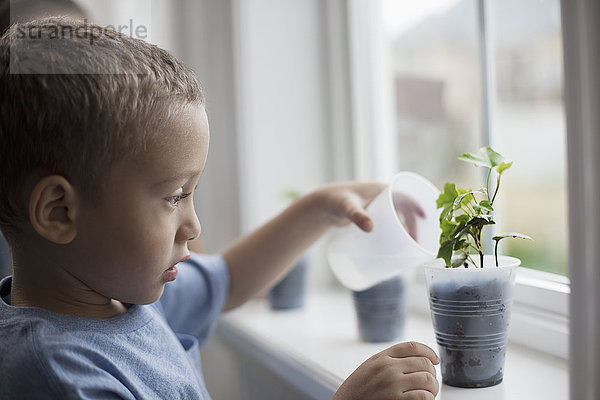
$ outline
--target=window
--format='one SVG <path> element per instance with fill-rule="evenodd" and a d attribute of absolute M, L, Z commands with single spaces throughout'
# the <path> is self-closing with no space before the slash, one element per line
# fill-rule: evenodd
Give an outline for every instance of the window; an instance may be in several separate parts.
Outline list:
<path fill-rule="evenodd" d="M 566 248 L 568 243 L 565 174 L 565 124 L 562 97 L 562 49 L 559 0 L 504 0 L 500 2 L 478 0 L 424 0 L 417 2 L 400 2 L 393 0 L 381 0 L 382 39 L 387 53 L 390 75 L 388 83 L 393 89 L 392 100 L 393 110 L 392 122 L 396 143 L 391 156 L 397 170 L 413 170 L 423 175 L 441 188 L 446 180 L 458 182 L 465 186 L 478 187 L 482 179 L 482 171 L 455 159 L 460 154 L 489 144 L 516 163 L 504 179 L 498 203 L 498 232 L 513 231 L 526 233 L 535 238 L 533 242 L 515 240 L 502 242 L 501 252 L 521 258 L 523 266 L 563 275 L 567 274 Z"/>
<path fill-rule="evenodd" d="M 533 245 L 520 241 L 506 241 L 505 252 L 521 257 L 524 266 L 567 275 L 566 245 L 568 241 L 565 164 L 566 159 L 565 142 L 565 121 L 562 94 L 563 89 L 562 48 L 559 1 L 512 0 L 499 2 L 490 2 L 490 31 L 495 85 L 492 130 L 492 141 L 518 161 L 517 170 L 505 181 L 504 194 L 499 205 L 500 211 L 504 217 L 500 229 L 527 232 L 535 238 Z"/>
<path fill-rule="evenodd" d="M 511 340 L 566 359 L 568 351 L 568 301 L 570 294 L 566 257 L 568 241 L 566 201 L 566 131 L 562 97 L 562 41 L 559 0 L 422 0 L 418 2 L 402 2 L 391 0 L 348 0 L 348 7 L 354 166 L 356 178 L 388 180 L 396 171 L 411 170 L 422 174 L 440 188 L 449 180 L 468 187 L 481 187 L 485 172 L 455 159 L 460 154 L 489 144 L 516 163 L 507 174 L 497 205 L 497 232 L 520 231 L 534 237 L 534 242 L 504 241 L 499 252 L 519 257 L 523 267 L 518 273 L 511 324 Z M 414 300 L 413 305 L 422 312 L 427 312 L 427 304 Z"/>

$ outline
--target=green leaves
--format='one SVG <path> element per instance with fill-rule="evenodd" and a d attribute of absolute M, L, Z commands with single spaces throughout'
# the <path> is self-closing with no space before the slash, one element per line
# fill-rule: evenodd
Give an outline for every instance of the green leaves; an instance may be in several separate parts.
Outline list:
<path fill-rule="evenodd" d="M 452 214 L 454 210 L 454 203 L 460 192 L 464 192 L 463 190 L 457 189 L 453 183 L 446 183 L 444 186 L 444 191 L 441 193 L 436 201 L 437 208 L 444 208 L 440 215 L 440 223 L 442 223 L 442 220 L 446 220 L 451 219 Z"/>
<path fill-rule="evenodd" d="M 444 260 L 447 267 L 451 267 L 451 260 L 453 249 L 453 242 L 451 241 L 446 241 L 442 243 L 441 244 L 437 254 L 436 258 L 440 258 Z"/>
<path fill-rule="evenodd" d="M 517 238 L 529 240 L 533 240 L 530 236 L 523 234 L 515 232 L 508 232 L 510 233 L 506 233 L 494 236 L 492 238 L 495 242 L 495 247 L 494 251 L 495 255 L 496 266 L 498 266 L 498 247 L 500 240 L 507 238 Z"/>
<path fill-rule="evenodd" d="M 476 153 L 465 153 L 458 157 L 459 160 L 467 162 L 473 164 L 477 166 L 481 166 L 486 167 L 491 169 L 496 168 L 496 172 L 500 175 L 512 166 L 513 162 L 505 162 L 503 156 L 497 152 L 492 149 L 492 148 L 488 146 L 482 148 Z"/>
<path fill-rule="evenodd" d="M 474 209 L 479 212 L 481 213 L 494 211 L 490 201 L 488 200 L 482 200 L 477 204 L 473 205 Z"/>
<path fill-rule="evenodd" d="M 464 259 L 466 259 L 466 255 L 471 247 L 479 250 L 481 246 L 480 238 L 482 228 L 487 225 L 496 224 L 490 215 L 486 215 L 471 217 L 466 214 L 462 214 L 452 219 L 445 219 L 441 221 L 442 232 L 440 236 L 440 247 L 437 257 L 444 259 L 447 267 L 458 266 L 462 264 L 462 261 L 456 265 L 452 259 L 453 254 L 459 252 L 461 259 L 464 252 Z"/>
<path fill-rule="evenodd" d="M 453 258 L 452 257 L 451 266 L 454 268 L 462 266 L 464 264 L 468 257 L 468 254 L 464 252 L 463 253 L 459 253 L 458 255 Z"/>
<path fill-rule="evenodd" d="M 517 238 L 529 240 L 533 240 L 530 236 L 523 234 L 515 232 L 511 232 L 507 233 L 504 233 L 500 235 L 497 235 L 491 238 L 495 241 L 499 241 L 505 238 Z"/>
<path fill-rule="evenodd" d="M 451 183 L 446 183 L 444 186 L 444 191 L 440 195 L 436 201 L 437 207 L 440 208 L 444 208 L 448 205 L 453 204 L 458 194 L 455 184 Z"/>
<path fill-rule="evenodd" d="M 459 160 L 471 163 L 480 166 L 488 167 L 489 168 L 493 168 L 499 165 L 503 161 L 503 157 L 498 153 L 488 146 L 480 149 L 477 153 L 465 153 L 458 157 Z"/>
<path fill-rule="evenodd" d="M 503 162 L 502 162 L 497 166 L 496 170 L 499 175 L 503 175 L 501 174 L 512 166 L 513 162 L 507 162 L 509 163 Z"/>
<path fill-rule="evenodd" d="M 475 196 L 475 194 L 479 194 L 486 195 L 486 193 L 484 190 L 466 191 L 462 191 L 465 192 L 456 197 L 454 201 L 453 206 L 455 209 L 462 208 L 462 207 L 470 205 L 471 202 L 477 203 Z"/>
<path fill-rule="evenodd" d="M 483 257 L 483 249 L 481 241 L 482 230 L 485 226 L 495 224 L 491 214 L 494 210 L 494 202 L 500 186 L 500 179 L 504 172 L 512 166 L 513 161 L 505 161 L 503 156 L 488 146 L 480 149 L 477 153 L 466 153 L 459 156 L 459 160 L 465 161 L 475 165 L 489 168 L 486 187 L 478 190 L 467 190 L 459 188 L 453 183 L 446 183 L 443 191 L 436 201 L 438 209 L 442 209 L 439 219 L 441 228 L 440 243 L 437 258 L 443 258 L 447 267 L 457 267 L 463 264 L 470 254 L 478 253 L 482 261 Z M 532 239 L 527 236 L 513 232 L 493 237 L 496 242 L 496 253 L 498 242 L 505 237 L 514 237 L 526 239 Z M 493 170 L 497 171 L 496 184 L 491 197 L 490 180 Z"/>

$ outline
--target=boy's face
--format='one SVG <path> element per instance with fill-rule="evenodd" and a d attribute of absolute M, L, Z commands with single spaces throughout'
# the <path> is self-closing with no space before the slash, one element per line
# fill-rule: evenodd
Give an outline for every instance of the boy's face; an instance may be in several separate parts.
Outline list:
<path fill-rule="evenodd" d="M 77 235 L 72 243 L 72 259 L 68 264 L 73 270 L 69 271 L 88 288 L 104 296 L 124 302 L 136 304 L 147 304 L 155 301 L 160 297 L 165 283 L 174 278 L 174 269 L 166 271 L 188 256 L 187 241 L 196 238 L 200 232 L 200 225 L 193 206 L 193 193 L 202 172 L 207 155 L 209 139 L 208 120 L 203 106 L 189 105 L 176 121 L 168 122 L 155 140 L 151 140 L 146 151 L 139 155 L 119 162 L 113 167 L 100 205 L 80 207 L 77 222 Z"/>

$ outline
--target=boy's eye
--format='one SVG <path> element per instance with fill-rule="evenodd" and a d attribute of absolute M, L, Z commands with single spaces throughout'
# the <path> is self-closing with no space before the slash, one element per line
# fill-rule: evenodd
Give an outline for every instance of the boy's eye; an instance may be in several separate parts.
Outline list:
<path fill-rule="evenodd" d="M 183 193 L 177 195 L 171 196 L 167 198 L 166 199 L 170 206 L 175 206 L 182 200 L 188 197 L 191 193 Z"/>

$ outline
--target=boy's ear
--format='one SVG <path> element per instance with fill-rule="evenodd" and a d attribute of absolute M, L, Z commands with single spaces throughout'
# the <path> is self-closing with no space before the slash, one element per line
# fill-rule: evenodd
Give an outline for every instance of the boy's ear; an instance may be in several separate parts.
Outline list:
<path fill-rule="evenodd" d="M 68 180 L 59 175 L 51 175 L 43 178 L 36 184 L 30 196 L 29 203 L 29 220 L 36 232 L 49 241 L 59 244 L 68 244 L 75 238 L 77 231 L 74 219 L 77 211 L 77 198 L 75 190 Z"/>

